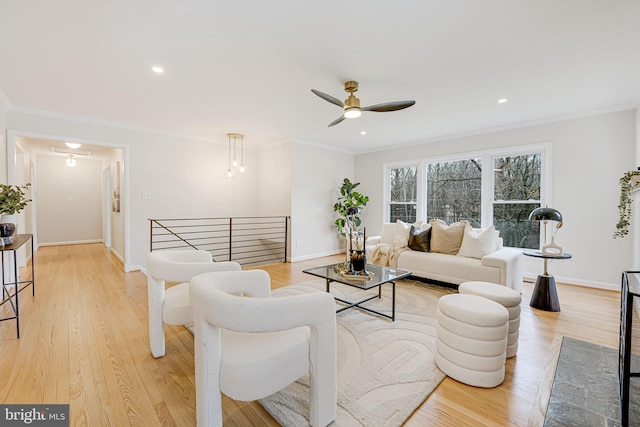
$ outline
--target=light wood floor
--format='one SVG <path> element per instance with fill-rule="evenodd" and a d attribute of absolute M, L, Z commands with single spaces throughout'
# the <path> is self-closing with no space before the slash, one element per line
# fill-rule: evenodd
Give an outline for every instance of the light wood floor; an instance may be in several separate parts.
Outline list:
<path fill-rule="evenodd" d="M 20 295 L 21 339 L 15 337 L 15 321 L 0 322 L 0 402 L 27 404 L 70 404 L 71 426 L 195 426 L 195 392 L 192 337 L 185 328 L 166 326 L 167 349 L 165 358 L 153 359 L 148 348 L 146 278 L 141 272 L 123 273 L 121 263 L 100 244 L 42 247 L 35 255 L 36 297 L 24 290 Z M 558 290 L 562 310 L 559 314 L 540 311 L 528 307 L 533 284 L 524 284 L 518 355 L 506 363 L 506 379 L 502 385 L 493 389 L 473 388 L 446 378 L 406 423 L 407 426 L 517 426 L 536 425 L 540 422 L 553 377 L 554 352 L 560 337 L 564 335 L 616 348 L 619 323 L 619 293 L 559 284 Z M 278 425 L 258 404 L 237 402 L 225 399 L 225 426 Z M 291 264 L 277 264 L 263 268 L 270 272 L 274 288 L 309 280 L 303 269 L 332 262 L 341 258 L 330 257 Z M 0 308 L 0 317 L 6 317 L 8 308 L 6 304 Z"/>

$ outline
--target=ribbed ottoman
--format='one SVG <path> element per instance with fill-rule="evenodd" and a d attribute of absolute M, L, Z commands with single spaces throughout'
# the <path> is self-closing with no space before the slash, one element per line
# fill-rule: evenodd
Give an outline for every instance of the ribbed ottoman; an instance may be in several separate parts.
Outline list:
<path fill-rule="evenodd" d="M 521 299 L 521 295 L 517 292 L 505 286 L 487 282 L 477 281 L 471 281 L 460 284 L 458 290 L 460 294 L 469 294 L 484 297 L 503 305 L 509 311 L 509 326 L 506 356 L 508 358 L 515 356 L 517 352 L 518 346 L 519 330 L 521 307 L 520 308 Z"/>
<path fill-rule="evenodd" d="M 509 314 L 507 309 L 498 303 L 480 296 L 465 294 L 450 294 L 439 298 L 437 314 L 437 331 L 435 360 L 437 365 L 447 376 L 469 385 L 488 388 L 494 387 L 502 383 L 504 379 Z"/>

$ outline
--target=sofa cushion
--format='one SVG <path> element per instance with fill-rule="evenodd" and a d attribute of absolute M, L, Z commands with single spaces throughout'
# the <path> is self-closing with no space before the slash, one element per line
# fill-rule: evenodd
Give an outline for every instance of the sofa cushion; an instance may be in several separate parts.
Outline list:
<path fill-rule="evenodd" d="M 412 275 L 438 281 L 455 284 L 476 280 L 496 283 L 500 283 L 501 277 L 501 269 L 497 267 L 483 266 L 480 260 L 472 258 L 454 256 L 440 253 L 429 252 L 427 253 L 410 250 L 406 250 L 400 254 L 397 261 L 397 268 L 411 271 Z"/>
<path fill-rule="evenodd" d="M 447 225 L 446 222 L 439 219 L 433 219 L 429 222 L 432 229 L 430 247 L 432 252 L 448 254 L 453 255 L 457 254 L 462 243 L 465 227 L 468 223 L 468 221 L 464 220 Z"/>
<path fill-rule="evenodd" d="M 410 231 L 409 239 L 408 244 L 409 248 L 416 251 L 426 252 L 430 252 L 431 227 L 427 225 L 427 228 L 423 230 L 412 225 Z"/>
<path fill-rule="evenodd" d="M 463 239 L 457 255 L 461 256 L 480 259 L 486 255 L 497 250 L 499 233 L 493 225 L 481 230 L 474 230 L 469 223 L 464 227 Z"/>

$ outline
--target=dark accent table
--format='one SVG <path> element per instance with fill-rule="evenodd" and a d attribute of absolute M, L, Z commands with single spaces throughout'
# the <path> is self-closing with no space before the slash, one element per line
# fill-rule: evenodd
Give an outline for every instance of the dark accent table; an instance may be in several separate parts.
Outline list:
<path fill-rule="evenodd" d="M 543 255 L 540 251 L 524 250 L 524 255 L 537 258 L 542 258 L 544 261 L 544 274 L 538 275 L 533 293 L 530 302 L 530 306 L 534 308 L 546 311 L 557 312 L 561 311 L 555 283 L 555 277 L 547 273 L 547 261 L 550 259 L 568 259 L 573 257 L 568 252 L 561 255 Z"/>
<path fill-rule="evenodd" d="M 620 329 L 618 359 L 618 375 L 621 416 L 621 423 L 623 427 L 628 427 L 630 420 L 629 413 L 631 392 L 633 388 L 637 392 L 638 389 L 637 382 L 635 388 L 631 386 L 631 377 L 636 378 L 640 377 L 640 357 L 638 343 L 633 341 L 634 335 L 637 340 L 638 336 L 637 327 L 639 322 L 638 313 L 640 310 L 640 300 L 635 300 L 640 297 L 640 272 L 636 271 L 624 271 L 622 275 L 621 292 L 621 306 Z M 639 400 L 635 395 L 633 401 Z M 636 331 L 632 331 L 635 323 Z"/>
<path fill-rule="evenodd" d="M 374 274 L 371 278 L 367 279 L 363 278 L 351 278 L 340 273 L 337 268 L 338 264 L 329 265 L 305 270 L 302 272 L 326 279 L 326 291 L 330 294 L 330 283 L 335 282 L 347 285 L 364 290 L 372 289 L 377 287 L 378 293 L 355 302 L 343 300 L 334 296 L 335 300 L 347 305 L 337 309 L 336 313 L 340 312 L 353 307 L 355 307 L 395 321 L 395 280 L 407 277 L 412 273 L 410 271 L 370 264 L 367 264 L 365 270 Z M 360 305 L 375 298 L 381 298 L 381 288 L 384 283 L 392 283 L 392 300 L 391 315 Z"/>
<path fill-rule="evenodd" d="M 0 321 L 12 320 L 16 319 L 17 338 L 20 338 L 19 315 L 19 293 L 30 285 L 32 288 L 32 296 L 35 296 L 35 286 L 34 265 L 35 261 L 33 255 L 34 247 L 32 234 L 19 234 L 16 238 L 13 244 L 0 247 L 0 264 L 2 283 L 2 299 L 0 302 L 0 306 L 9 303 L 13 312 L 13 316 L 2 318 Z M 17 260 L 17 251 L 30 240 L 31 260 L 31 279 L 27 280 L 19 281 L 19 274 Z M 13 264 L 13 277 L 6 278 L 4 267 L 6 256 Z"/>

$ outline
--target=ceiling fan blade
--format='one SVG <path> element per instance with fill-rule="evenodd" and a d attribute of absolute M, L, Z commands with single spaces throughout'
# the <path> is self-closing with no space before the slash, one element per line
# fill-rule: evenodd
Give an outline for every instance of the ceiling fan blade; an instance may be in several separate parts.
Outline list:
<path fill-rule="evenodd" d="M 409 107 L 415 104 L 414 99 L 409 101 L 403 101 L 391 102 L 373 105 L 362 108 L 362 111 L 387 112 L 401 110 Z"/>
<path fill-rule="evenodd" d="M 345 118 L 344 115 L 340 116 L 340 117 L 329 124 L 328 127 L 331 127 L 341 122 L 346 119 Z"/>
<path fill-rule="evenodd" d="M 340 100 L 334 97 L 314 89 L 311 89 L 312 92 L 321 98 L 342 108 L 344 108 L 344 103 Z"/>

